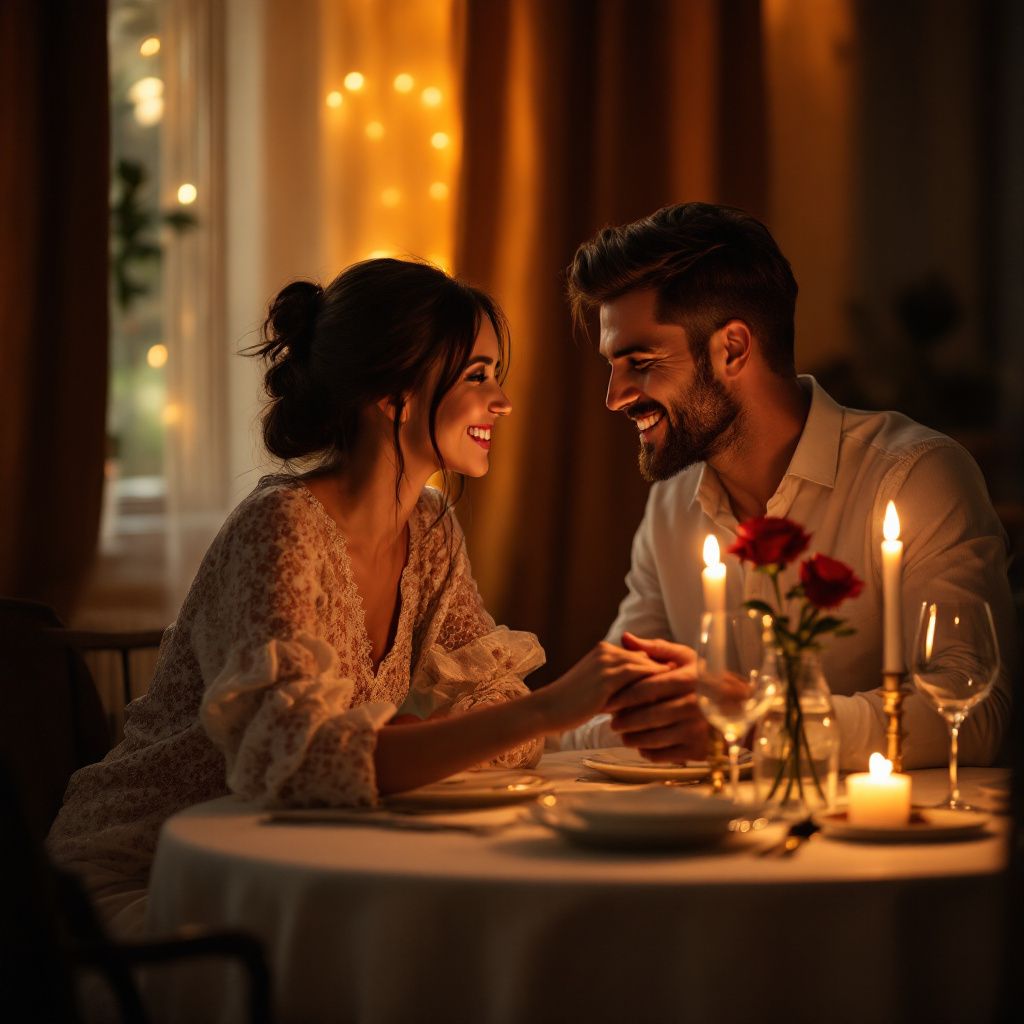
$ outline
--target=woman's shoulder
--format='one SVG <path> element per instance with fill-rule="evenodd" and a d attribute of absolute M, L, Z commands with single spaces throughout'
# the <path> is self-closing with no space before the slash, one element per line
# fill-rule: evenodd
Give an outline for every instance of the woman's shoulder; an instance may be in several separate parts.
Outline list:
<path fill-rule="evenodd" d="M 262 477 L 254 489 L 237 505 L 227 518 L 221 531 L 220 539 L 224 541 L 229 539 L 249 544 L 287 539 L 294 541 L 299 535 L 318 532 L 323 529 L 315 499 L 299 478 L 288 474 L 275 474 Z"/>

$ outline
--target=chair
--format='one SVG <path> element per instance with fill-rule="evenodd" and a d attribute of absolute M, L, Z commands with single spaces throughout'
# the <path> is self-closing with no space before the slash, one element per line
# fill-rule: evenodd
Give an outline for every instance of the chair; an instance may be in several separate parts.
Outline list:
<path fill-rule="evenodd" d="M 94 971 L 108 983 L 120 1018 L 126 1024 L 147 1024 L 149 1019 L 135 976 L 136 969 L 209 956 L 227 957 L 239 961 L 246 971 L 250 1024 L 270 1024 L 270 980 L 263 949 L 258 939 L 242 932 L 189 928 L 188 933 L 155 940 L 113 943 L 107 936 L 77 878 L 52 866 L 30 831 L 10 773 L 0 759 L 0 832 L 4 837 L 0 870 L 7 882 L 0 928 L 0 998 L 10 1020 L 43 1020 L 57 1024 L 78 1024 L 84 1019 L 76 1000 L 76 980 L 81 971 Z"/>

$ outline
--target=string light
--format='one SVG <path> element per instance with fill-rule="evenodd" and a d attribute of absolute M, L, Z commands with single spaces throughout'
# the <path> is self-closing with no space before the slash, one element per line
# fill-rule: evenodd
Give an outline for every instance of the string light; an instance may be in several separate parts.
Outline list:
<path fill-rule="evenodd" d="M 166 346 L 158 343 L 151 346 L 147 351 L 146 358 L 148 365 L 153 368 L 158 369 L 162 367 L 167 363 L 168 357 L 168 351 Z"/>
<path fill-rule="evenodd" d="M 161 44 L 158 37 L 152 36 L 144 39 L 140 45 L 139 50 L 141 56 L 146 57 L 154 56 L 160 52 Z"/>
<path fill-rule="evenodd" d="M 444 132 L 438 132 L 434 133 L 431 137 L 430 142 L 433 147 L 438 150 L 443 149 L 448 146 L 450 140 L 448 135 Z"/>
<path fill-rule="evenodd" d="M 164 100 L 160 95 L 141 100 L 133 106 L 133 115 L 138 124 L 149 127 L 161 121 L 165 107 Z"/>
<path fill-rule="evenodd" d="M 145 100 L 163 96 L 164 90 L 164 83 L 159 77 L 148 76 L 138 80 L 131 85 L 127 91 L 128 98 L 132 103 L 137 104 Z"/>
<path fill-rule="evenodd" d="M 179 203 L 183 205 L 190 205 L 196 201 L 198 193 L 195 185 L 190 183 L 184 183 L 177 189 L 177 198 Z"/>
<path fill-rule="evenodd" d="M 436 108 L 442 103 L 443 95 L 440 89 L 433 86 L 424 89 L 421 94 L 421 102 L 426 106 L 432 108 Z"/>
<path fill-rule="evenodd" d="M 396 91 L 403 94 L 411 92 L 415 84 L 413 76 L 407 73 L 400 73 L 393 79 L 393 86 Z"/>
<path fill-rule="evenodd" d="M 341 107 L 344 101 L 343 94 L 337 90 L 333 90 L 326 95 L 326 103 L 328 107 L 335 108 Z"/>
<path fill-rule="evenodd" d="M 384 125 L 378 121 L 370 121 L 365 128 L 365 133 L 368 138 L 375 141 L 381 139 L 385 133 Z"/>
<path fill-rule="evenodd" d="M 399 189 L 394 187 L 388 187 L 381 194 L 381 203 L 386 207 L 392 208 L 397 206 L 401 201 L 401 193 Z"/>
<path fill-rule="evenodd" d="M 365 82 L 365 78 L 363 74 L 357 71 L 352 71 L 345 75 L 343 82 L 346 89 L 352 92 L 359 92 L 364 86 Z"/>
<path fill-rule="evenodd" d="M 441 181 L 435 181 L 429 186 L 428 193 L 431 199 L 438 201 L 442 201 L 448 198 L 449 192 L 449 188 L 447 184 Z"/>

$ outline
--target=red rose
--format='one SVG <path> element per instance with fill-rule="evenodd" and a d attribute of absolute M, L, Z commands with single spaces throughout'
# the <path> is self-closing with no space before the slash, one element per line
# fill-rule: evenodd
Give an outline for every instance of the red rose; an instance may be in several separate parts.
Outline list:
<path fill-rule="evenodd" d="M 727 550 L 741 559 L 760 567 L 774 565 L 781 567 L 793 561 L 807 548 L 810 538 L 799 525 L 788 519 L 768 516 L 748 520 L 738 525 L 737 540 Z"/>
<path fill-rule="evenodd" d="M 833 608 L 846 599 L 858 596 L 863 588 L 863 581 L 859 579 L 850 567 L 841 562 L 819 553 L 801 563 L 800 578 L 806 597 L 811 603 L 820 608 Z"/>

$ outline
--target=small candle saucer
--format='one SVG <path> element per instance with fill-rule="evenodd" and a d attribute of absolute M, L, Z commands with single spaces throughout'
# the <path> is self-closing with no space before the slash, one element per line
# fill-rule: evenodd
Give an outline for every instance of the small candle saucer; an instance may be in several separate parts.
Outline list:
<path fill-rule="evenodd" d="M 846 810 L 818 813 L 813 816 L 815 823 L 819 825 L 823 834 L 832 838 L 862 842 L 898 843 L 903 842 L 932 842 L 967 838 L 981 833 L 989 819 L 988 815 L 972 812 L 925 808 L 913 808 L 907 825 L 879 827 L 849 824 Z"/>

